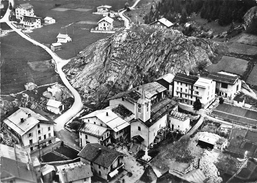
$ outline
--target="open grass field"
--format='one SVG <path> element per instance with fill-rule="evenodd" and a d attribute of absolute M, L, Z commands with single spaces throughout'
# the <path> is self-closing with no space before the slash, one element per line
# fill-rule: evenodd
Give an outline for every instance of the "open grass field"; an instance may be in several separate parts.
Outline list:
<path fill-rule="evenodd" d="M 255 46 L 257 46 L 257 36 L 244 33 L 242 34 L 241 34 L 239 38 L 237 40 L 238 43 L 250 45 Z"/>
<path fill-rule="evenodd" d="M 250 74 L 248 77 L 246 82 L 251 85 L 257 86 L 257 65 L 255 65 Z"/>
<path fill-rule="evenodd" d="M 237 74 L 241 76 L 243 75 L 246 70 L 248 65 L 248 61 L 241 59 L 227 56 L 223 56 L 221 60 L 216 64 L 213 64 L 207 67 L 207 69 L 209 72 L 213 72 L 226 71 L 232 73 Z"/>
<path fill-rule="evenodd" d="M 57 23 L 52 25 L 47 25 L 42 28 L 34 30 L 34 32 L 29 34 L 31 37 L 45 44 L 51 44 L 52 42 L 56 42 L 56 37 L 58 33 L 67 33 L 72 37 L 73 41 L 63 46 L 61 50 L 56 53 L 63 58 L 70 58 L 76 56 L 78 52 L 82 50 L 99 39 L 109 36 L 111 34 L 95 34 L 88 32 L 91 28 L 96 26 L 96 22 L 102 18 L 100 15 L 93 15 L 92 13 L 96 7 L 103 4 L 107 4 L 113 6 L 112 10 L 117 10 L 124 7 L 126 0 L 15 0 L 16 5 L 28 2 L 34 6 L 35 14 L 38 16 L 43 17 L 50 16 L 56 19 Z M 18 92 L 24 89 L 24 84 L 28 82 L 33 82 L 39 85 L 60 81 L 58 75 L 54 72 L 54 68 L 49 68 L 43 64 L 37 63 L 39 62 L 51 59 L 51 57 L 42 49 L 32 44 L 19 36 L 15 33 L 11 33 L 5 37 L 1 37 L 1 60 L 0 64 L 1 70 L 1 76 L 0 80 L 1 84 L 1 94 L 8 94 Z M 7 25 L 1 23 L 1 28 L 6 29 L 10 29 Z M 66 11 L 57 11 L 52 9 L 57 8 L 65 8 Z M 37 64 L 33 66 L 26 63 L 33 62 L 36 60 Z M 66 28 L 64 27 L 70 24 L 72 25 Z M 132 0 L 127 1 L 132 4 Z M 33 70 L 33 67 L 37 67 L 37 69 Z M 41 71 L 38 67 L 43 68 Z"/>

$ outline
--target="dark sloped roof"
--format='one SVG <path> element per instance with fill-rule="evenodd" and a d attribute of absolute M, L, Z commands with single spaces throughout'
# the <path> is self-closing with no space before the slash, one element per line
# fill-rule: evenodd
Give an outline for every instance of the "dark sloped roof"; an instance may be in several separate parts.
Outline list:
<path fill-rule="evenodd" d="M 174 78 L 173 80 L 175 81 L 184 83 L 192 85 L 198 80 L 198 77 L 196 76 L 183 74 L 181 73 L 177 73 Z"/>
<path fill-rule="evenodd" d="M 240 76 L 225 75 L 227 74 L 217 73 L 210 73 L 208 76 L 208 78 L 212 79 L 217 82 L 230 84 L 234 84 L 239 77 Z"/>
<path fill-rule="evenodd" d="M 37 183 L 37 178 L 32 166 L 30 165 L 29 164 L 30 170 L 27 168 L 27 164 L 3 157 L 1 157 L 1 164 L 0 168 L 1 176 L 1 180 L 6 178 L 13 177 L 17 179 L 23 180 L 25 182 L 33 183 Z"/>
<path fill-rule="evenodd" d="M 140 178 L 140 180 L 139 178 L 140 182 L 143 182 L 148 183 L 156 180 L 157 178 L 157 176 L 154 171 L 152 167 L 151 166 L 147 166 L 144 172 Z"/>
<path fill-rule="evenodd" d="M 144 124 L 149 127 L 156 123 L 156 122 L 166 114 L 172 110 L 176 105 L 177 103 L 175 101 L 168 98 L 164 98 L 164 99 L 160 101 L 155 105 L 153 107 L 151 111 L 151 119 L 145 122 Z"/>
<path fill-rule="evenodd" d="M 190 183 L 190 182 L 186 180 L 172 174 L 167 171 L 167 172 L 162 175 L 162 176 L 157 179 L 157 183 Z"/>
<path fill-rule="evenodd" d="M 243 102 L 244 98 L 245 100 L 245 95 L 242 93 L 240 93 L 236 95 L 233 100 L 239 102 Z"/>
<path fill-rule="evenodd" d="M 125 118 L 132 115 L 133 113 L 127 109 L 127 108 L 120 104 L 118 106 L 112 109 L 113 112 L 119 115 L 123 118 Z"/>
<path fill-rule="evenodd" d="M 91 144 L 87 144 L 79 153 L 78 156 L 83 158 L 91 162 L 107 168 L 112 165 L 113 161 L 120 156 L 124 156 L 123 154 L 119 152 L 108 148 L 99 144 L 95 143 L 89 143 Z"/>
<path fill-rule="evenodd" d="M 42 19 L 39 17 L 34 17 L 28 16 L 24 16 L 23 19 L 24 22 L 36 22 L 37 19 Z"/>

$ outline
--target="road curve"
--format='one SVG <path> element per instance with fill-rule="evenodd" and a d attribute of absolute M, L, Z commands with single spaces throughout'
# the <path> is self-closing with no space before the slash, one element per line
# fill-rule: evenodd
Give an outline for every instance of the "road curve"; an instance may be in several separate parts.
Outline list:
<path fill-rule="evenodd" d="M 81 111 L 83 107 L 83 103 L 82 102 L 81 97 L 77 91 L 73 88 L 67 79 L 63 71 L 62 72 L 62 67 L 70 61 L 68 60 L 64 60 L 62 59 L 48 47 L 42 44 L 31 38 L 18 29 L 9 21 L 9 17 L 10 13 L 9 8 L 4 16 L 5 17 L 0 20 L 0 22 L 4 22 L 8 24 L 12 29 L 22 37 L 37 46 L 39 46 L 45 50 L 48 54 L 50 54 L 55 64 L 56 70 L 60 77 L 62 81 L 65 85 L 70 91 L 74 97 L 74 102 L 71 108 L 54 120 L 56 123 L 55 127 L 55 131 L 59 131 L 63 129 L 64 129 L 64 127 L 65 123 L 69 121 Z M 9 3 L 14 4 L 13 0 L 9 0 Z"/>

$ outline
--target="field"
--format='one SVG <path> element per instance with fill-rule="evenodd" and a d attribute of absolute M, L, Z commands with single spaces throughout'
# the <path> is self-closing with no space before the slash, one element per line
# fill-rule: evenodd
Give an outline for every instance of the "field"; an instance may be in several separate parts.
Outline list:
<path fill-rule="evenodd" d="M 209 72 L 213 72 L 226 71 L 232 73 L 238 74 L 238 75 L 242 76 L 246 70 L 247 69 L 248 61 L 241 59 L 227 56 L 223 56 L 221 60 L 216 64 L 213 64 L 207 67 L 207 69 Z"/>
<path fill-rule="evenodd" d="M 247 83 L 251 85 L 257 86 L 257 65 L 255 65 L 253 69 L 247 79 Z"/>
<path fill-rule="evenodd" d="M 243 44 L 251 45 L 253 46 L 257 46 L 257 36 L 252 35 L 243 33 L 243 34 L 240 35 L 239 39 L 237 39 L 237 42 Z"/>
<path fill-rule="evenodd" d="M 28 2 L 34 6 L 35 14 L 40 17 L 51 16 L 56 19 L 57 23 L 52 25 L 48 25 L 41 28 L 33 31 L 35 32 L 28 34 L 33 38 L 45 44 L 51 44 L 52 42 L 56 42 L 56 37 L 58 33 L 67 33 L 72 37 L 73 41 L 63 46 L 61 50 L 56 53 L 63 58 L 70 58 L 76 56 L 78 52 L 82 50 L 99 39 L 109 36 L 111 34 L 96 34 L 88 32 L 91 28 L 96 26 L 96 23 L 102 16 L 92 14 L 96 7 L 103 4 L 111 5 L 113 10 L 117 10 L 124 7 L 126 0 L 49 0 L 32 0 L 28 1 L 24 0 L 17 0 L 15 4 L 19 4 Z M 59 80 L 58 75 L 54 72 L 54 68 L 45 69 L 49 66 L 37 63 L 39 62 L 51 59 L 51 57 L 42 49 L 32 44 L 20 37 L 15 33 L 11 33 L 5 37 L 1 37 L 1 79 L 1 94 L 8 94 L 18 92 L 24 89 L 24 84 L 28 82 L 34 82 L 38 85 L 54 82 Z M 44 69 L 40 71 L 38 70 L 32 70 L 27 63 L 36 61 L 38 66 Z M 57 8 L 66 8 L 65 11 L 57 11 L 52 9 Z M 1 29 L 9 29 L 6 24 L 1 24 Z M 134 1 L 129 0 L 131 5 Z"/>

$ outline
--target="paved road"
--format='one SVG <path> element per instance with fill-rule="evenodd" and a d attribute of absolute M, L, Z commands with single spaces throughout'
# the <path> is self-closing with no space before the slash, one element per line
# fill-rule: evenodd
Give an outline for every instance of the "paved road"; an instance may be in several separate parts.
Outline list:
<path fill-rule="evenodd" d="M 31 38 L 15 27 L 9 20 L 10 11 L 9 8 L 4 16 L 0 21 L 1 22 L 5 22 L 17 33 L 22 37 L 37 46 L 39 46 L 49 53 L 54 61 L 57 73 L 58 73 L 62 81 L 65 85 L 70 91 L 74 97 L 74 102 L 71 108 L 68 110 L 55 120 L 56 124 L 55 127 L 55 131 L 60 131 L 64 129 L 64 125 L 82 110 L 83 104 L 81 98 L 79 94 L 71 85 L 67 79 L 63 71 L 62 72 L 62 67 L 70 61 L 68 60 L 64 60 L 62 59 L 48 47 L 42 44 Z M 9 0 L 9 4 L 10 2 L 14 7 L 14 2 L 13 0 Z"/>

